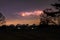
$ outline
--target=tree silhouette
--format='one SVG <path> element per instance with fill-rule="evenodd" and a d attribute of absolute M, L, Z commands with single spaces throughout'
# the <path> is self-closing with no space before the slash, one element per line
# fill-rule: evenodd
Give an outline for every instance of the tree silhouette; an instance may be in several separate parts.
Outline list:
<path fill-rule="evenodd" d="M 44 24 L 49 24 L 49 22 L 51 22 L 56 25 L 56 23 L 54 22 L 57 17 L 60 17 L 60 3 L 56 3 L 54 4 L 50 4 L 58 11 L 55 11 L 51 8 L 43 10 L 44 14 L 44 15 L 48 15 L 44 17 L 45 16 L 41 16 L 44 18 L 41 19 L 41 23 Z M 54 21 L 51 20 L 54 19 Z M 43 20 L 45 21 L 42 21 Z"/>
<path fill-rule="evenodd" d="M 40 24 L 47 24 L 46 17 L 47 19 L 47 15 L 46 14 L 42 14 L 40 17 L 40 22 L 41 20 Z"/>
<path fill-rule="evenodd" d="M 60 3 L 56 3 L 54 4 L 50 4 L 60 11 Z"/>
<path fill-rule="evenodd" d="M 0 13 L 0 26 L 3 25 L 5 25 L 6 21 L 5 20 L 5 16 L 2 15 L 2 13 Z"/>

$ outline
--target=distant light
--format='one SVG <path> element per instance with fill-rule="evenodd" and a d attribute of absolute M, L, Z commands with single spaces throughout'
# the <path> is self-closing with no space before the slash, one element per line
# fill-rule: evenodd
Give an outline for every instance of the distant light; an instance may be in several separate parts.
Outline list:
<path fill-rule="evenodd" d="M 19 26 L 18 29 L 21 29 Z"/>
<path fill-rule="evenodd" d="M 33 27 L 32 29 L 34 29 Z"/>

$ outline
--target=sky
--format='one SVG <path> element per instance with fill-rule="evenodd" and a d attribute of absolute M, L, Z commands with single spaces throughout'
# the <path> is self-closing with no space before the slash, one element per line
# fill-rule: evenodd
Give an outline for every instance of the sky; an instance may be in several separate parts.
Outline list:
<path fill-rule="evenodd" d="M 6 18 L 6 24 L 37 24 L 38 25 L 40 21 L 39 18 L 39 12 L 41 15 L 42 12 L 41 11 L 47 8 L 51 8 L 51 5 L 49 4 L 57 2 L 57 0 L 0 0 L 0 11 Z"/>

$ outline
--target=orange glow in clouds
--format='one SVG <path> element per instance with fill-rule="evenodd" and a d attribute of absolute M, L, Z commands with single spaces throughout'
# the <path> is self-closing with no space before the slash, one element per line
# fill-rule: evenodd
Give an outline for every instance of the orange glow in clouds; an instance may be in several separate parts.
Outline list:
<path fill-rule="evenodd" d="M 43 14 L 43 11 L 39 10 L 35 10 L 35 11 L 30 12 L 32 11 L 28 12 L 20 12 L 19 15 L 24 16 L 28 16 L 32 15 L 35 16 L 33 15 L 37 16 L 41 16 L 39 15 Z"/>

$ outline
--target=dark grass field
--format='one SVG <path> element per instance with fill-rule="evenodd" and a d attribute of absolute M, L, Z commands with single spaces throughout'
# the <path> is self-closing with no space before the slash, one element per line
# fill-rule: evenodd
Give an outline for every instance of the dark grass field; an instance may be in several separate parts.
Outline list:
<path fill-rule="evenodd" d="M 0 40 L 60 40 L 60 33 L 44 33 L 40 32 L 42 33 L 38 32 L 1 32 L 0 35 Z"/>

